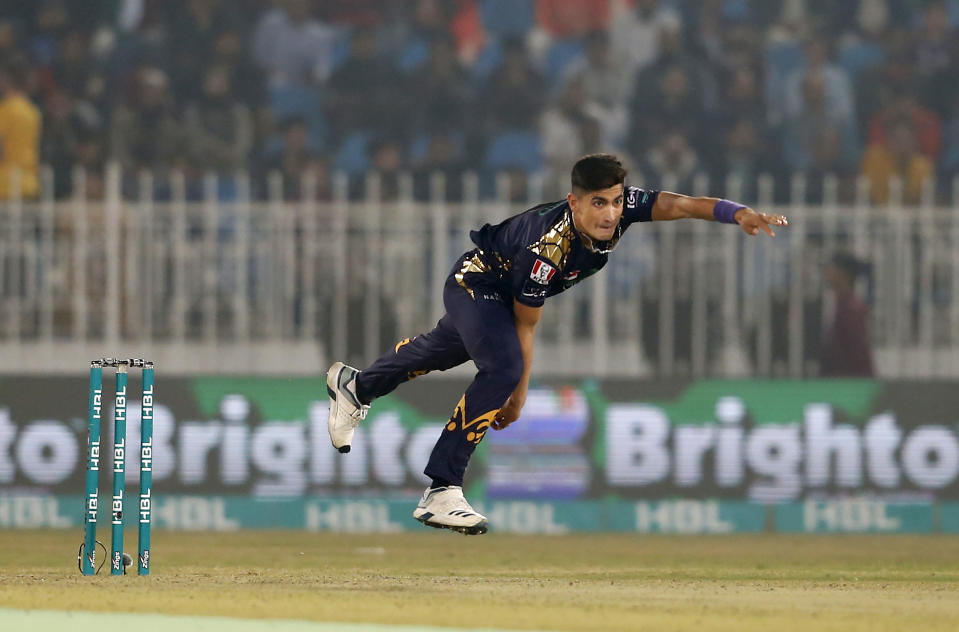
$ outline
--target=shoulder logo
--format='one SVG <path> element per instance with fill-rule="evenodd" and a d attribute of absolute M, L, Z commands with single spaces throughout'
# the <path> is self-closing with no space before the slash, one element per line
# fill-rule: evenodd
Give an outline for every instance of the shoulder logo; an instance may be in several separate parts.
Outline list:
<path fill-rule="evenodd" d="M 630 188 L 627 197 L 627 205 L 631 207 L 636 206 L 637 198 L 637 188 Z"/>
<path fill-rule="evenodd" d="M 560 206 L 564 202 L 562 201 L 556 203 L 547 205 L 537 212 L 539 216 L 543 216 L 551 212 Z"/>
<path fill-rule="evenodd" d="M 532 280 L 544 285 L 548 283 L 555 273 L 555 268 L 541 260 L 536 260 L 533 266 L 530 276 Z"/>

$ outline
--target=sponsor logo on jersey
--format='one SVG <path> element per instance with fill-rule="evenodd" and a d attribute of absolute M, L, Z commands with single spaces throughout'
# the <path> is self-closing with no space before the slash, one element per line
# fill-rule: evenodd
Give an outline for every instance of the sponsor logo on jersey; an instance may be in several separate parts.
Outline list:
<path fill-rule="evenodd" d="M 540 284 L 548 284 L 555 273 L 555 268 L 548 264 L 538 259 L 534 264 L 531 273 L 530 278 Z"/>
<path fill-rule="evenodd" d="M 627 204 L 630 208 L 636 206 L 637 198 L 637 189 L 633 188 L 630 188 L 627 197 Z"/>
<path fill-rule="evenodd" d="M 575 280 L 579 275 L 580 271 L 579 270 L 575 270 L 570 272 L 569 272 L 563 276 L 563 279 L 567 281 Z"/>
<path fill-rule="evenodd" d="M 543 286 L 533 285 L 528 283 L 523 287 L 522 296 L 535 299 L 546 298 L 547 292 L 547 288 Z"/>

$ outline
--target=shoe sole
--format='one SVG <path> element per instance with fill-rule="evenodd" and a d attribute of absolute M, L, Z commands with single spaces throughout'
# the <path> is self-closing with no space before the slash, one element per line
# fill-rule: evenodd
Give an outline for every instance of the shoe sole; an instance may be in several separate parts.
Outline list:
<path fill-rule="evenodd" d="M 337 401 L 336 392 L 330 383 L 330 372 L 327 373 L 327 391 L 331 401 L 329 418 L 328 423 L 328 429 L 332 444 L 332 423 L 336 416 L 337 412 Z M 351 450 L 351 445 L 336 446 L 334 442 L 334 447 L 341 453 L 349 453 Z M 333 380 L 333 384 L 337 384 L 340 376 L 347 366 L 342 365 Z"/>
<path fill-rule="evenodd" d="M 447 529 L 465 535 L 479 535 L 486 534 L 489 528 L 488 521 L 485 520 L 473 526 L 456 526 L 443 524 L 429 520 L 433 515 L 429 513 L 429 517 L 425 516 L 421 517 L 415 517 L 416 520 L 427 526 L 439 529 Z"/>

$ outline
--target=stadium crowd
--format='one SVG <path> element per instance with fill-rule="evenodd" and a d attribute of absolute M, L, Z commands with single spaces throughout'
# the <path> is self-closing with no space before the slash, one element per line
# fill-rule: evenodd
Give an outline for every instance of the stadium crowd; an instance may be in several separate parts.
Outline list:
<path fill-rule="evenodd" d="M 822 174 L 839 175 L 839 195 L 852 196 L 859 173 L 869 178 L 873 201 L 885 202 L 889 175 L 902 177 L 906 202 L 918 201 L 923 180 L 935 176 L 946 196 L 959 167 L 959 0 L 342 0 L 89 0 L 6 0 L 0 10 L 0 143 L 0 180 L 19 155 L 31 156 L 10 144 L 32 141 L 3 135 L 29 107 L 7 107 L 18 91 L 36 106 L 42 121 L 36 156 L 54 169 L 57 197 L 71 195 L 71 172 L 77 165 L 88 171 L 87 195 L 100 195 L 105 162 L 116 158 L 124 168 L 126 191 L 133 196 L 138 171 L 152 170 L 158 197 L 170 194 L 168 173 L 183 172 L 189 196 L 201 196 L 204 173 L 220 173 L 218 196 L 226 200 L 236 195 L 236 172 L 251 171 L 255 196 L 268 195 L 270 171 L 282 174 L 285 196 L 298 197 L 301 173 L 314 173 L 319 196 L 330 196 L 330 174 L 338 170 L 357 176 L 351 191 L 362 195 L 362 173 L 380 171 L 382 196 L 396 195 L 399 172 L 413 172 L 416 196 L 428 195 L 430 173 L 479 172 L 484 193 L 491 192 L 492 173 L 507 172 L 518 198 L 530 173 L 547 173 L 553 182 L 564 177 L 576 156 L 601 149 L 622 153 L 645 185 L 691 190 L 694 174 L 708 173 L 718 194 L 730 175 L 743 176 L 745 201 L 753 199 L 758 174 L 773 174 L 777 196 L 788 196 L 790 176 L 797 171 L 810 174 L 809 198 L 820 196 Z M 448 196 L 459 196 L 458 178 L 449 179 Z"/>

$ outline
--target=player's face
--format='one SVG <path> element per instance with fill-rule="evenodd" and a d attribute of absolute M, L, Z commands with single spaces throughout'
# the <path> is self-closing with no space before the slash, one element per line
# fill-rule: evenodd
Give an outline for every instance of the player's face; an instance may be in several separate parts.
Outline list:
<path fill-rule="evenodd" d="M 574 223 L 577 229 L 592 239 L 598 241 L 605 241 L 613 238 L 623 212 L 623 202 L 624 184 L 618 184 L 610 188 L 594 191 L 583 192 L 580 196 L 570 192 L 567 198 L 573 214 Z"/>

